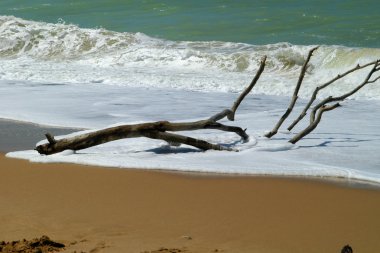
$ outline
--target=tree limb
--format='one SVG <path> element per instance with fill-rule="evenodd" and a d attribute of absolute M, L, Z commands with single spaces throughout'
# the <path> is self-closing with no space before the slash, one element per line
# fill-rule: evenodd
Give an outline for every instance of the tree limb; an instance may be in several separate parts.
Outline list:
<path fill-rule="evenodd" d="M 320 121 L 324 112 L 332 110 L 340 106 L 340 105 L 341 104 L 337 103 L 331 106 L 322 106 L 319 110 L 317 116 L 313 122 L 307 127 L 296 135 L 290 140 L 288 141 L 293 144 L 294 144 L 304 137 L 310 133 L 316 128 Z"/>
<path fill-rule="evenodd" d="M 295 88 L 292 98 L 291 102 L 288 107 L 286 111 L 283 115 L 279 120 L 275 126 L 269 133 L 265 134 L 266 138 L 270 138 L 278 132 L 278 130 L 286 119 L 290 114 L 291 113 L 298 98 L 298 93 L 300 88 L 307 69 L 308 68 L 308 64 L 311 58 L 314 51 L 318 49 L 318 47 L 315 47 L 310 50 L 308 54 L 307 58 L 302 67 L 301 70 L 298 81 Z"/>
<path fill-rule="evenodd" d="M 372 83 L 380 79 L 380 77 L 377 77 L 372 80 L 371 79 L 374 73 L 380 70 L 379 65 L 380 67 L 380 60 L 376 60 L 371 70 L 368 74 L 363 82 L 356 87 L 350 91 L 340 96 L 335 96 L 337 97 L 330 96 L 326 98 L 316 105 L 313 109 L 310 114 L 310 123 L 308 127 L 307 127 L 292 138 L 289 142 L 294 144 L 302 138 L 313 131 L 317 126 L 320 122 L 322 115 L 325 111 L 329 111 L 341 106 L 337 103 L 332 105 L 327 105 L 330 103 L 342 101 L 349 97 L 357 92 L 367 84 Z"/>
<path fill-rule="evenodd" d="M 261 75 L 264 70 L 266 61 L 266 56 L 264 56 L 261 61 L 260 66 L 255 76 L 249 86 L 242 92 L 238 98 L 234 103 L 231 109 L 232 112 L 233 113 L 227 116 L 229 120 L 233 121 L 235 116 L 235 113 L 240 104 L 243 100 L 249 93 L 255 85 L 259 79 Z"/>
<path fill-rule="evenodd" d="M 154 139 L 160 139 L 165 141 L 169 143 L 173 142 L 175 143 L 179 143 L 188 145 L 193 146 L 200 149 L 205 150 L 213 149 L 214 150 L 236 151 L 239 151 L 237 150 L 219 145 L 217 144 L 213 144 L 206 141 L 197 139 L 190 137 L 185 136 L 166 132 L 156 131 L 146 131 L 142 133 L 143 136 Z"/>
<path fill-rule="evenodd" d="M 336 77 L 325 83 L 317 87 L 316 88 L 313 93 L 309 101 L 301 113 L 296 120 L 294 120 L 292 124 L 287 128 L 290 132 L 294 127 L 296 125 L 306 116 L 307 112 L 316 99 L 319 91 L 327 87 L 338 80 L 357 70 L 362 69 L 371 65 L 376 64 L 376 60 L 372 62 L 368 63 L 361 66 L 359 64 L 355 67 L 349 70 L 342 74 L 338 74 Z"/>
<path fill-rule="evenodd" d="M 48 138 L 48 143 L 37 146 L 36 149 L 40 154 L 48 155 L 60 152 L 67 149 L 74 150 L 78 150 L 102 144 L 108 142 L 126 138 L 149 137 L 157 140 L 157 136 L 162 136 L 165 141 L 169 135 L 159 135 L 155 132 L 168 133 L 165 131 L 187 131 L 205 129 L 212 129 L 231 132 L 234 132 L 240 136 L 244 141 L 248 141 L 249 137 L 242 128 L 234 126 L 228 126 L 217 122 L 213 122 L 209 120 L 201 120 L 203 121 L 176 123 L 165 121 L 128 125 L 117 126 L 79 135 L 69 138 L 58 140 L 51 142 Z M 186 144 L 188 143 L 181 142 L 179 136 L 177 140 L 170 140 L 172 141 Z M 198 147 L 196 142 L 190 140 L 187 142 L 195 144 L 195 147 Z M 212 149 L 217 146 L 209 146 L 208 149 Z M 228 150 L 218 147 L 217 150 Z M 153 131 L 156 134 L 148 134 Z"/>
<path fill-rule="evenodd" d="M 255 76 L 248 87 L 243 91 L 234 103 L 231 109 L 226 109 L 221 112 L 216 114 L 209 119 L 212 121 L 218 121 L 226 117 L 231 121 L 234 121 L 236 111 L 243 100 L 249 93 L 255 85 L 259 79 L 261 75 L 264 70 L 266 62 L 266 56 L 264 56 L 260 62 L 260 66 Z"/>
<path fill-rule="evenodd" d="M 342 101 L 352 95 L 359 91 L 362 88 L 369 83 L 373 83 L 373 82 L 378 80 L 380 78 L 378 77 L 371 81 L 370 79 L 374 73 L 380 70 L 379 68 L 377 68 L 380 64 L 380 60 L 377 60 L 365 79 L 362 83 L 352 90 L 340 96 L 335 97 L 331 96 L 328 97 L 323 100 L 314 107 L 311 114 L 310 118 L 310 122 L 314 121 L 314 118 L 317 110 L 328 103 L 336 102 L 338 101 Z"/>

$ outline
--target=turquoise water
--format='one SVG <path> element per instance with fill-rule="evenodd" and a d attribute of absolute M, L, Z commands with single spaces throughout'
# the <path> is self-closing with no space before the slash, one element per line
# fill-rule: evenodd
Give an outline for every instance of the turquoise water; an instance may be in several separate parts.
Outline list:
<path fill-rule="evenodd" d="M 323 44 L 330 45 L 342 45 L 350 47 L 365 47 L 380 48 L 380 41 L 380 0 L 329 0 L 307 1 L 303 0 L 283 1 L 278 0 L 272 1 L 243 0 L 237 1 L 196 0 L 188 1 L 158 1 L 148 0 L 142 1 L 102 0 L 36 0 L 32 1 L 18 0 L 1 0 L 0 5 L 0 15 L 11 15 L 29 20 L 41 21 L 53 23 L 62 22 L 75 24 L 83 28 L 91 28 L 102 27 L 108 30 L 123 32 L 141 32 L 151 36 L 176 41 L 180 40 L 191 41 L 222 41 L 241 42 L 258 45 L 286 42 L 299 45 Z"/>

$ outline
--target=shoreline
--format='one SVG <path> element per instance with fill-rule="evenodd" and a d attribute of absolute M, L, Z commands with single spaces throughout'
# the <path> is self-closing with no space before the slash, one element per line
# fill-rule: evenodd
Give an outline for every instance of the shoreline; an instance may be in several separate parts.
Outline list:
<path fill-rule="evenodd" d="M 64 163 L 34 163 L 21 159 L 8 158 L 0 151 L 0 202 L 7 204 L 0 206 L 0 240 L 11 241 L 36 238 L 46 235 L 52 239 L 66 245 L 64 252 L 105 252 L 109 253 L 128 252 L 142 252 L 146 253 L 173 252 L 204 253 L 208 252 L 271 253 L 302 253 L 339 252 L 344 245 L 350 244 L 355 251 L 372 252 L 380 247 L 377 236 L 380 232 L 380 222 L 377 217 L 380 212 L 380 186 L 343 178 L 329 178 L 285 176 L 274 176 L 192 172 L 126 168 L 112 168 Z M 20 135 L 20 145 L 29 145 L 45 130 L 61 130 L 57 128 L 41 128 L 37 127 L 27 143 Z M 27 132 L 31 130 L 31 124 L 12 121 Z M 6 146 L 9 150 L 15 146 Z"/>
<path fill-rule="evenodd" d="M 79 130 L 78 128 L 69 128 L 54 126 L 50 126 L 27 122 L 9 119 L 0 118 L 0 153 L 5 153 L 13 151 L 28 149 L 33 149 L 38 141 L 44 138 L 44 133 L 49 132 L 55 135 L 61 135 L 70 133 L 74 131 Z"/>
<path fill-rule="evenodd" d="M 0 139 L 0 157 L 3 153 L 4 157 L 9 152 L 27 149 L 32 149 L 37 142 L 45 138 L 44 133 L 49 132 L 55 135 L 62 135 L 71 133 L 75 131 L 84 130 L 80 128 L 75 128 L 55 126 L 46 125 L 16 120 L 0 118 Z M 127 170 L 131 169 L 133 170 L 150 171 L 166 173 L 183 174 L 188 176 L 201 177 L 263 177 L 283 179 L 296 179 L 330 183 L 347 187 L 360 188 L 369 188 L 380 189 L 380 184 L 372 181 L 362 180 L 353 178 L 326 176 L 313 176 L 291 175 L 252 174 L 205 172 L 184 171 L 172 169 L 157 169 L 131 168 L 125 167 L 121 168 L 117 167 L 96 165 L 88 165 L 93 167 Z M 87 166 L 82 164 L 72 163 L 63 163 L 66 164 L 71 164 Z M 13 159 L 19 159 L 21 158 L 6 157 Z M 15 134 L 16 131 L 21 131 L 21 135 L 20 133 Z"/>
<path fill-rule="evenodd" d="M 148 169 L 144 168 L 120 167 L 110 167 L 98 165 L 89 165 L 77 163 L 65 162 L 51 162 L 47 163 L 31 162 L 29 160 L 20 158 L 8 157 L 6 153 L 0 152 L 0 155 L 7 159 L 19 160 L 34 164 L 45 164 L 75 166 L 81 166 L 108 170 L 127 171 L 139 171 L 147 173 L 159 173 L 187 177 L 197 179 L 201 178 L 218 179 L 228 178 L 232 179 L 253 178 L 263 178 L 279 180 L 297 180 L 315 183 L 337 185 L 335 186 L 346 188 L 380 190 L 380 184 L 375 182 L 362 180 L 339 177 L 329 177 L 286 175 L 245 174 L 233 173 L 200 172 L 169 169 Z"/>

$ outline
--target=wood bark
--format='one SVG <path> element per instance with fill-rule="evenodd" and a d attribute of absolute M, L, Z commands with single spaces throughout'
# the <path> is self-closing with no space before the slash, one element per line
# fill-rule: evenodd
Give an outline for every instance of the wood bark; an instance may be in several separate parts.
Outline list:
<path fill-rule="evenodd" d="M 213 144 L 206 141 L 193 138 L 177 134 L 171 133 L 170 132 L 199 130 L 204 129 L 213 129 L 223 131 L 233 132 L 240 136 L 243 141 L 248 141 L 249 137 L 242 128 L 235 126 L 230 126 L 219 123 L 218 121 L 226 117 L 229 121 L 234 121 L 236 112 L 243 99 L 247 96 L 259 79 L 265 67 L 266 57 L 264 57 L 256 74 L 249 86 L 241 93 L 230 109 L 226 109 L 221 112 L 214 115 L 208 119 L 192 122 L 180 122 L 180 123 L 164 121 L 152 122 L 139 124 L 123 125 L 104 129 L 67 138 L 56 140 L 49 132 L 45 135 L 48 142 L 40 145 L 35 148 L 40 154 L 48 155 L 68 150 L 80 150 L 108 142 L 126 138 L 133 138 L 144 137 L 163 140 L 169 143 L 184 144 L 190 145 L 203 150 L 213 149 L 218 150 L 237 151 L 237 150 L 217 144 Z"/>
<path fill-rule="evenodd" d="M 298 98 L 298 93 L 300 89 L 302 82 L 308 67 L 308 64 L 314 51 L 318 49 L 318 47 L 315 47 L 310 50 L 308 54 L 307 58 L 303 65 L 301 69 L 300 75 L 293 94 L 292 99 L 286 111 L 282 116 L 274 127 L 269 133 L 265 134 L 266 137 L 269 138 L 276 134 L 283 123 L 290 114 L 291 113 Z"/>

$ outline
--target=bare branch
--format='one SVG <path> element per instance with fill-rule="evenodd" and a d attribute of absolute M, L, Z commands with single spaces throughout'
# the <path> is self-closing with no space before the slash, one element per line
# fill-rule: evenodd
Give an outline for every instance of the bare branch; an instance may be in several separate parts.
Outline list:
<path fill-rule="evenodd" d="M 46 155 L 57 153 L 67 149 L 74 150 L 79 150 L 98 145 L 108 142 L 126 138 L 148 137 L 151 138 L 159 136 L 163 136 L 162 140 L 166 140 L 167 135 L 149 134 L 151 132 L 182 131 L 206 129 L 213 129 L 223 131 L 234 132 L 240 136 L 245 142 L 250 138 L 242 128 L 234 126 L 228 126 L 208 120 L 200 120 L 202 121 L 190 122 L 172 123 L 167 121 L 163 121 L 148 123 L 118 126 L 104 129 L 93 132 L 80 135 L 51 142 L 49 138 L 54 140 L 54 137 L 50 135 L 48 139 L 48 143 L 37 146 L 36 149 L 40 154 L 48 154 Z M 182 143 L 176 139 L 171 141 Z"/>
<path fill-rule="evenodd" d="M 309 126 L 292 138 L 289 142 L 295 143 L 305 136 L 310 133 L 316 128 L 320 121 L 323 113 L 334 109 L 341 105 L 338 103 L 331 105 L 327 104 L 334 102 L 342 101 L 354 94 L 366 85 L 366 84 L 374 82 L 380 78 L 380 77 L 375 78 L 374 80 L 370 81 L 371 78 L 374 73 L 380 70 L 379 65 L 380 67 L 380 60 L 377 60 L 371 70 L 368 74 L 363 82 L 359 85 L 350 91 L 340 96 L 335 97 L 331 96 L 328 97 L 323 100 L 314 107 L 310 114 L 310 122 Z"/>
<path fill-rule="evenodd" d="M 197 139 L 190 137 L 185 136 L 166 132 L 156 131 L 147 131 L 142 133 L 143 136 L 154 139 L 159 139 L 167 141 L 169 143 L 173 142 L 175 143 L 179 143 L 188 145 L 193 146 L 200 149 L 205 150 L 213 149 L 214 150 L 236 151 L 239 151 L 237 150 L 219 145 L 217 144 L 213 144 L 206 141 Z"/>
<path fill-rule="evenodd" d="M 373 83 L 380 79 L 380 76 L 378 76 L 378 77 L 371 81 L 368 81 L 368 83 Z"/>
<path fill-rule="evenodd" d="M 377 67 L 380 65 L 380 60 L 377 60 L 365 79 L 362 83 L 352 90 L 340 96 L 336 97 L 330 96 L 326 98 L 319 103 L 314 107 L 310 116 L 310 122 L 313 122 L 317 110 L 328 103 L 336 102 L 338 101 L 342 101 L 350 96 L 351 96 L 357 92 L 367 84 L 373 82 L 370 79 L 374 73 L 378 71 Z"/>
<path fill-rule="evenodd" d="M 46 133 L 45 135 L 47 139 L 50 144 L 55 144 L 56 143 L 56 139 L 55 141 L 54 136 L 49 133 Z"/>
<path fill-rule="evenodd" d="M 231 115 L 233 115 L 233 113 L 230 109 L 226 109 L 216 114 L 209 118 L 209 120 L 215 122 L 220 120 L 226 117 L 227 115 L 227 118 L 231 118 L 230 114 Z"/>
<path fill-rule="evenodd" d="M 246 128 L 244 131 L 241 127 L 223 125 L 223 124 L 216 122 L 212 122 L 214 123 L 207 124 L 205 127 L 205 129 L 212 129 L 224 131 L 231 132 L 233 132 L 240 136 L 244 142 L 247 142 L 249 139 L 249 137 L 246 132 Z"/>
<path fill-rule="evenodd" d="M 267 56 L 264 56 L 260 62 L 260 66 L 255 76 L 248 87 L 243 91 L 234 103 L 231 109 L 226 109 L 219 113 L 211 117 L 210 118 L 211 121 L 218 121 L 226 117 L 231 121 L 234 121 L 235 115 L 236 112 L 240 104 L 243 100 L 249 93 L 256 84 L 265 68 L 266 60 Z"/>
<path fill-rule="evenodd" d="M 278 132 L 278 130 L 286 119 L 290 114 L 291 113 L 298 98 L 298 93 L 299 91 L 304 77 L 310 60 L 314 51 L 318 49 L 318 47 L 315 47 L 310 50 L 308 54 L 307 58 L 302 67 L 301 70 L 297 84 L 295 88 L 291 102 L 288 107 L 286 111 L 271 131 L 265 135 L 268 138 L 270 138 Z"/>
<path fill-rule="evenodd" d="M 294 144 L 304 137 L 310 133 L 316 128 L 320 121 L 324 112 L 332 110 L 340 106 L 340 105 L 341 104 L 337 103 L 331 106 L 324 106 L 319 109 L 317 116 L 313 122 L 306 128 L 302 131 L 300 132 L 296 135 L 290 140 L 288 141 L 293 144 Z"/>
<path fill-rule="evenodd" d="M 264 56 L 261 61 L 260 64 L 260 66 L 255 76 L 249 86 L 242 92 L 238 98 L 234 103 L 231 109 L 232 113 L 233 114 L 227 115 L 227 116 L 229 120 L 233 121 L 235 116 L 235 113 L 238 108 L 240 104 L 243 100 L 249 93 L 255 85 L 259 79 L 261 75 L 264 70 L 267 56 Z"/>
<path fill-rule="evenodd" d="M 372 65 L 376 64 L 377 60 L 372 62 L 368 63 L 361 66 L 359 64 L 353 68 L 341 74 L 339 74 L 334 78 L 327 82 L 317 87 L 316 88 L 313 93 L 309 101 L 301 113 L 296 120 L 294 120 L 292 124 L 287 128 L 290 132 L 294 127 L 300 121 L 306 116 L 307 112 L 316 99 L 319 91 L 327 87 L 335 82 L 351 73 L 369 66 Z"/>

